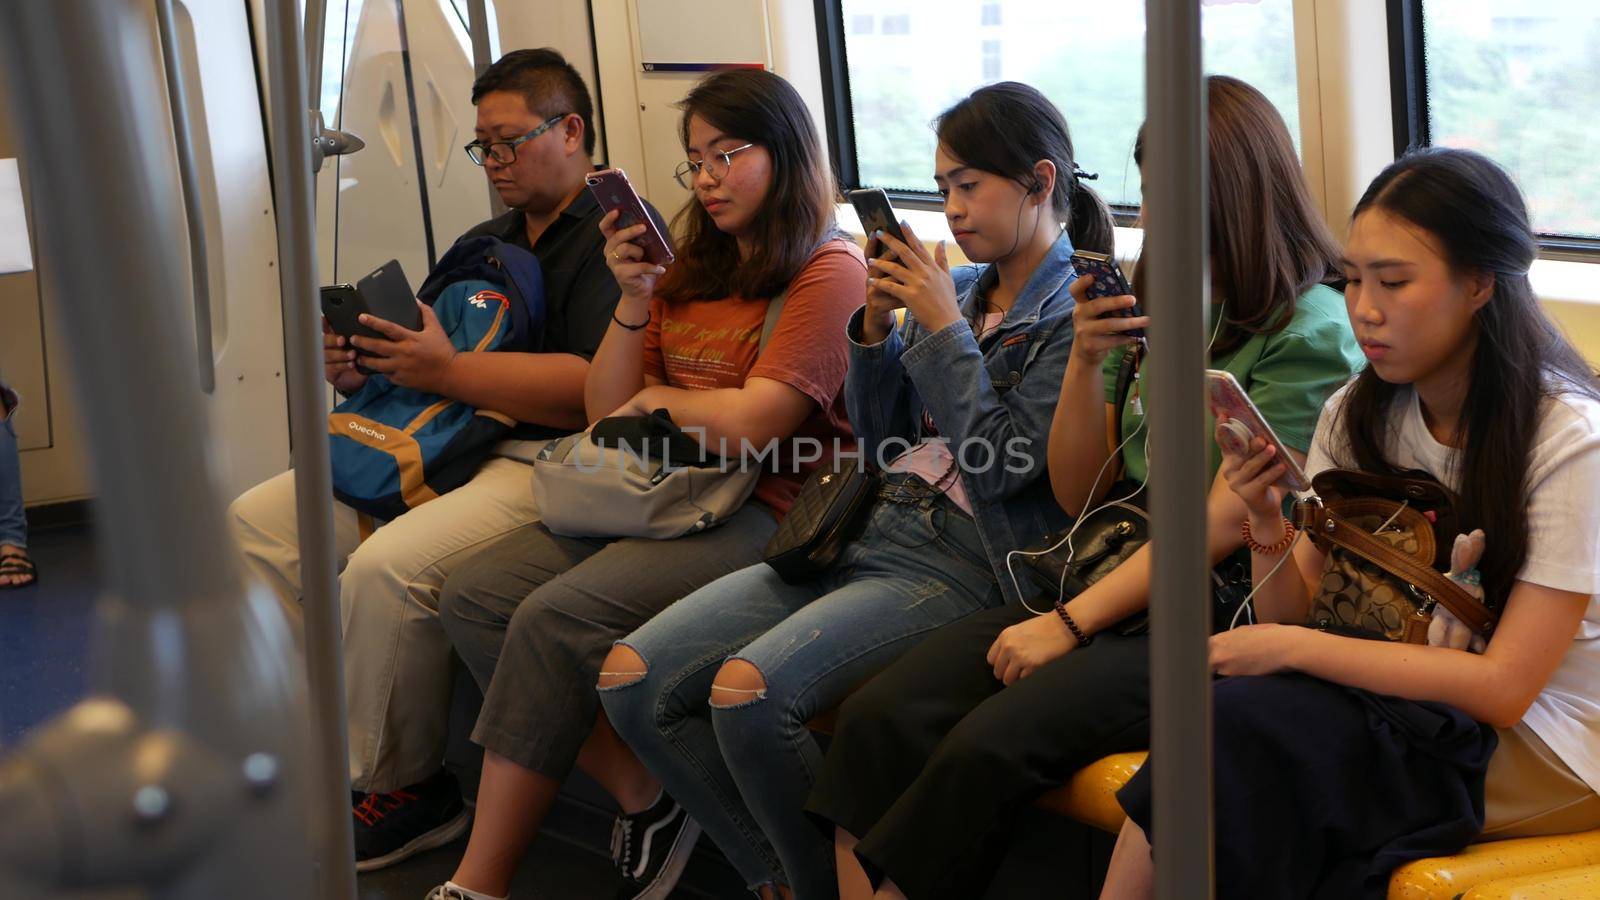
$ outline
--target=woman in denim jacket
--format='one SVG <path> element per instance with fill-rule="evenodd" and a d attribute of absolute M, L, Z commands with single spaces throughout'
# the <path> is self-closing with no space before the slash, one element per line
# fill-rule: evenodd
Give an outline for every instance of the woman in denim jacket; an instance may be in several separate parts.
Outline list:
<path fill-rule="evenodd" d="M 872 236 L 868 302 L 848 325 L 853 350 L 845 397 L 864 455 L 885 471 L 885 482 L 861 532 L 831 569 L 808 583 L 787 585 L 765 564 L 733 573 L 689 595 L 615 646 L 599 677 L 602 701 L 615 728 L 728 855 L 751 889 L 764 897 L 829 898 L 836 894 L 831 842 L 801 811 L 823 756 L 806 724 L 935 629 L 1002 602 L 1014 591 L 999 577 L 1006 555 L 1066 522 L 1045 481 L 1048 434 L 1072 340 L 1072 243 L 1107 253 L 1112 245 L 1111 219 L 1103 202 L 1078 180 L 1067 123 L 1047 99 L 1028 86 L 1007 82 L 982 88 L 939 117 L 936 177 L 954 238 L 969 258 L 984 264 L 950 271 L 942 244 L 931 254 L 903 223 L 907 244 L 885 235 Z M 897 329 L 895 309 L 908 310 Z"/>

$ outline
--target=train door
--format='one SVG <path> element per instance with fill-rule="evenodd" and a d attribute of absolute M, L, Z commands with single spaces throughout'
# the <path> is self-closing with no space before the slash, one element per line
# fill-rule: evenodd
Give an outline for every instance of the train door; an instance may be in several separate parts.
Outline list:
<path fill-rule="evenodd" d="M 319 108 L 328 126 L 359 136 L 367 145 L 360 152 L 327 160 L 317 178 L 319 269 L 326 282 L 352 282 L 391 258 L 398 260 L 415 290 L 434 263 L 460 234 L 495 213 L 485 179 L 461 149 L 473 138 L 475 111 L 469 99 L 475 71 L 465 3 L 448 0 L 330 0 L 326 3 Z"/>

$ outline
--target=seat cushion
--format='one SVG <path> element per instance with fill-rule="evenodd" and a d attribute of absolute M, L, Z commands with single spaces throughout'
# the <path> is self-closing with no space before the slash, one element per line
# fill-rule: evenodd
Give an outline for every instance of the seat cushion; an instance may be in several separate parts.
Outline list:
<path fill-rule="evenodd" d="M 1597 900 L 1600 896 L 1600 866 L 1589 866 L 1495 881 L 1473 888 L 1464 895 L 1463 900 Z"/>
<path fill-rule="evenodd" d="M 1066 784 L 1043 795 L 1035 802 L 1038 807 L 1113 833 L 1120 831 L 1125 815 L 1116 798 L 1116 794 L 1132 777 L 1145 762 L 1149 753 L 1141 751 L 1116 754 L 1104 758 L 1078 771 Z"/>
<path fill-rule="evenodd" d="M 1477 844 L 1454 856 L 1419 860 L 1400 867 L 1391 878 L 1388 896 L 1391 900 L 1450 900 L 1477 886 L 1531 875 L 1535 881 L 1559 870 L 1600 865 L 1600 830 L 1560 836 L 1525 838 Z M 1576 895 L 1558 894 L 1509 894 L 1504 896 L 1572 896 Z"/>

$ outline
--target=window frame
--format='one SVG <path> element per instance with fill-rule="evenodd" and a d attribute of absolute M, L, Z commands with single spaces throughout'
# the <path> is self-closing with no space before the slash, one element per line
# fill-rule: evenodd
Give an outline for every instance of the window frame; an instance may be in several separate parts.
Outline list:
<path fill-rule="evenodd" d="M 1386 0 L 1390 62 L 1391 107 L 1393 116 L 1395 155 L 1397 159 L 1411 150 L 1432 146 L 1427 89 L 1428 80 L 1424 39 L 1423 0 Z M 1600 262 L 1600 238 L 1541 231 L 1536 233 L 1542 258 L 1591 263 Z"/>
<path fill-rule="evenodd" d="M 862 188 L 852 110 L 846 39 L 846 26 L 842 0 L 814 0 L 814 5 L 828 154 L 841 190 L 848 191 Z M 914 209 L 942 211 L 944 203 L 936 192 L 884 188 L 893 205 Z M 1108 202 L 1115 225 L 1126 228 L 1135 226 L 1139 213 L 1138 206 Z"/>

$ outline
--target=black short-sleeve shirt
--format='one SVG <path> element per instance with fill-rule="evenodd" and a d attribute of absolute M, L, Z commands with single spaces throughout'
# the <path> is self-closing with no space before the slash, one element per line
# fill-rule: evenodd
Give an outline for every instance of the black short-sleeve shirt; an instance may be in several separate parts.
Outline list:
<path fill-rule="evenodd" d="M 605 334 L 621 292 L 604 259 L 604 239 L 598 225 L 604 214 L 590 191 L 584 189 L 545 230 L 534 247 L 529 244 L 523 212 L 515 209 L 478 225 L 461 236 L 465 238 L 491 235 L 530 251 L 539 259 L 545 284 L 546 312 L 544 350 L 592 358 Z M 665 226 L 657 211 L 646 202 L 646 208 L 664 230 Z"/>
<path fill-rule="evenodd" d="M 546 314 L 543 348 L 545 352 L 570 353 L 590 360 L 602 342 L 621 292 L 604 259 L 604 238 L 598 226 L 604 213 L 588 189 L 578 194 L 541 235 L 536 245 L 529 246 L 524 213 L 516 208 L 476 226 L 462 235 L 461 239 L 491 235 L 532 252 L 539 259 L 545 286 Z M 533 438 L 561 432 L 524 423 L 513 435 L 518 438 Z M 657 211 L 646 202 L 646 208 L 664 230 L 665 226 Z"/>

